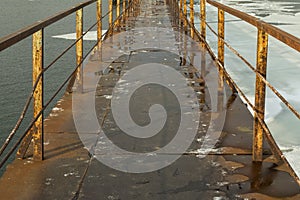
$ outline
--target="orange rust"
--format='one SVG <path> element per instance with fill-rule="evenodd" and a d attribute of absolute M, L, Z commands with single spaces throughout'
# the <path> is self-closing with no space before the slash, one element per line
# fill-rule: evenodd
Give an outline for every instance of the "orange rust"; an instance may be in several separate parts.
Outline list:
<path fill-rule="evenodd" d="M 254 122 L 253 145 L 253 161 L 262 161 L 263 147 L 263 135 L 264 133 L 262 125 L 259 123 L 257 118 L 263 119 L 264 121 L 265 105 L 265 95 L 266 85 L 257 74 L 256 78 L 255 101 L 255 107 Z M 256 66 L 257 70 L 258 73 L 265 78 L 266 78 L 267 65 L 268 45 L 268 35 L 264 30 L 258 29 L 257 42 L 257 62 Z"/>
<path fill-rule="evenodd" d="M 33 53 L 33 84 L 34 86 L 40 74 L 42 73 L 43 69 L 43 30 L 40 30 L 33 34 Z M 34 147 L 33 156 L 34 160 L 43 160 L 44 156 L 43 153 L 43 114 L 41 114 L 38 118 L 35 124 L 36 129 L 32 132 L 33 142 L 33 149 Z M 34 118 L 38 116 L 43 108 L 43 75 L 39 80 L 33 95 L 34 102 L 33 100 L 34 111 L 33 114 L 34 114 Z"/>

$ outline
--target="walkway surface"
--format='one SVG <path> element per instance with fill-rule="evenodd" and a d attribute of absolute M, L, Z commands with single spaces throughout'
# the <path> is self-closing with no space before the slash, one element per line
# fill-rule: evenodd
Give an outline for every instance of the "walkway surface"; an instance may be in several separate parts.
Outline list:
<path fill-rule="evenodd" d="M 102 47 L 102 56 L 100 60 L 100 50 L 96 50 L 84 67 L 84 92 L 65 95 L 47 119 L 45 123 L 45 161 L 35 163 L 32 159 L 16 160 L 10 164 L 0 180 L 0 199 L 106 199 L 110 200 L 121 199 L 215 199 L 300 199 L 299 186 L 289 174 L 286 165 L 277 163 L 265 144 L 265 161 L 260 165 L 251 162 L 252 117 L 238 96 L 233 95 L 228 87 L 218 76 L 218 71 L 206 50 L 194 39 L 189 38 L 190 31 L 178 17 L 178 13 L 163 0 L 141 0 L 137 8 L 124 20 L 120 21 L 112 37 L 105 40 Z M 158 129 L 157 134 L 150 132 Z M 184 137 L 178 139 L 181 133 Z M 171 147 L 165 151 L 165 146 Z"/>

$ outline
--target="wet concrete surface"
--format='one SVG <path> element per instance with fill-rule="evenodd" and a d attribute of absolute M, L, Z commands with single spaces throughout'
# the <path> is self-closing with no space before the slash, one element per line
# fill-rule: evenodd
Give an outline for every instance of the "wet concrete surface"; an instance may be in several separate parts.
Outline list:
<path fill-rule="evenodd" d="M 264 162 L 260 164 L 251 162 L 251 152 L 253 119 L 247 108 L 242 102 L 219 77 L 217 68 L 209 55 L 196 40 L 188 37 L 189 32 L 184 29 L 184 23 L 173 18 L 174 14 L 165 1 L 141 0 L 139 9 L 128 17 L 125 23 L 121 22 L 115 29 L 114 35 L 103 43 L 101 59 L 99 50 L 95 51 L 86 64 L 84 70 L 84 93 L 66 94 L 57 105 L 58 109 L 52 112 L 45 122 L 45 160 L 37 163 L 30 158 L 15 161 L 7 167 L 5 174 L 0 178 L 0 199 L 166 199 L 282 199 L 300 199 L 299 186 L 289 174 L 288 168 L 283 164 L 277 162 L 271 154 L 267 144 L 264 145 L 265 151 Z M 142 127 L 152 123 L 159 126 L 159 121 L 151 120 L 148 114 L 150 106 L 157 103 L 163 105 L 168 118 L 162 130 L 155 136 L 143 139 L 127 135 L 119 127 L 114 118 L 111 103 L 116 93 L 116 84 L 121 81 L 124 86 L 132 87 L 137 83 L 124 78 L 127 73 L 146 63 L 154 63 L 168 66 L 178 72 L 184 79 L 186 85 L 194 90 L 198 105 L 199 118 L 187 125 L 193 127 L 195 122 L 199 124 L 194 139 L 186 150 L 180 154 L 176 151 L 167 153 L 179 154 L 179 158 L 169 165 L 154 171 L 142 173 L 131 173 L 119 171 L 101 163 L 96 156 L 106 156 L 117 159 L 129 155 L 125 154 L 116 155 L 110 152 L 110 148 L 102 139 L 104 134 L 116 145 L 125 150 L 137 153 L 148 153 L 155 157 L 151 152 L 161 149 L 174 139 L 176 130 L 182 119 L 178 116 L 185 117 L 177 105 L 191 106 L 192 101 L 178 102 L 173 93 L 167 90 L 174 86 L 160 87 L 156 84 L 148 84 L 133 93 L 130 103 L 118 112 L 123 113 L 128 109 L 134 122 Z M 102 132 L 88 123 L 84 133 L 79 133 L 76 117 L 80 113 L 83 120 L 90 121 L 89 115 L 84 115 L 90 108 L 95 110 L 97 121 L 101 126 Z M 167 79 L 167 75 L 155 76 L 155 80 Z M 94 105 L 84 102 L 90 96 L 94 101 Z M 148 78 L 154 78 L 149 73 Z M 120 91 L 126 93 L 126 88 Z M 211 145 L 213 149 L 205 148 Z M 142 81 L 137 77 L 136 81 Z"/>

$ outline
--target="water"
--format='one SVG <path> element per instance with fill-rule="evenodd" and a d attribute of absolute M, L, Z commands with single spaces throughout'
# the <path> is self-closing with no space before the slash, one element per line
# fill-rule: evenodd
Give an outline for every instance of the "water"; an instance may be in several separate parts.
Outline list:
<path fill-rule="evenodd" d="M 1 66 L 0 71 L 0 119 L 1 123 L 0 130 L 0 143 L 2 144 L 7 135 L 15 124 L 24 104 L 31 87 L 31 37 L 22 42 L 0 53 Z M 80 0 L 71 0 L 67 1 L 55 0 L 50 1 L 46 0 L 1 0 L 0 5 L 0 37 L 17 30 L 38 20 L 45 18 L 70 7 L 82 1 Z M 282 94 L 300 111 L 300 102 L 299 73 L 300 67 L 299 58 L 299 52 L 291 50 L 275 40 L 271 36 L 270 41 L 268 68 L 268 78 L 273 85 L 277 87 Z M 260 18 L 290 33 L 300 37 L 300 4 L 299 0 L 221 0 L 219 1 Z M 268 91 L 267 111 L 266 116 L 268 124 L 278 143 L 283 149 L 289 149 L 286 155 L 291 162 L 300 163 L 296 156 L 300 150 L 300 135 L 298 132 L 300 125 L 299 120 L 289 113 L 285 106 L 281 103 Z M 235 20 L 232 16 L 226 15 L 226 39 L 250 61 L 255 67 L 256 29 L 243 22 Z M 71 16 L 60 22 L 45 29 L 45 39 L 46 53 L 45 64 L 49 63 L 55 56 L 72 42 L 73 35 L 65 35 L 74 33 L 75 15 Z M 253 101 L 254 93 L 253 91 L 255 78 L 251 72 L 232 54 L 227 50 L 226 66 L 240 87 L 245 90 L 248 97 Z M 46 93 L 52 93 L 66 76 L 64 72 L 72 70 L 75 64 L 74 49 L 72 54 L 68 54 L 51 70 L 46 75 Z M 85 29 L 92 24 L 95 14 L 95 8 L 89 6 L 85 14 L 85 18 L 84 25 Z M 216 28 L 216 10 L 208 6 L 207 14 L 212 26 Z M 208 38 L 211 45 L 216 48 L 216 38 L 208 33 Z M 86 43 L 85 53 L 94 42 L 87 40 Z M 104 5 L 103 13 L 107 12 L 107 5 Z M 31 118 L 30 116 L 26 119 L 27 123 Z M 104 24 L 104 29 L 107 29 L 107 24 Z M 196 5 L 196 11 L 200 7 Z"/>

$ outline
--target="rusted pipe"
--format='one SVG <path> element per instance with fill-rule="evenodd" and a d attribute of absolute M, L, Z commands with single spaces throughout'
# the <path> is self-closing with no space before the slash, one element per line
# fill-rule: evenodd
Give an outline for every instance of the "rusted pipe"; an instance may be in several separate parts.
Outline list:
<path fill-rule="evenodd" d="M 76 13 L 76 39 L 78 40 L 76 44 L 76 64 L 78 65 L 80 64 L 79 68 L 78 66 L 76 77 L 77 77 L 77 88 L 78 92 L 83 92 L 83 73 L 82 64 L 79 63 L 82 63 L 83 53 L 83 37 L 82 39 L 83 31 L 83 9 L 79 9 Z"/>
<path fill-rule="evenodd" d="M 192 25 L 191 30 L 191 38 L 195 37 L 194 36 L 194 0 L 190 0 L 190 21 Z"/>
<path fill-rule="evenodd" d="M 102 42 L 102 0 L 97 0 L 97 11 L 96 15 L 97 19 L 97 34 L 98 50 L 101 46 Z"/>
<path fill-rule="evenodd" d="M 222 9 L 218 9 L 218 59 L 223 66 L 224 66 L 224 37 L 225 33 L 224 28 L 225 28 L 224 21 L 224 11 Z"/>
<path fill-rule="evenodd" d="M 253 161 L 262 161 L 263 147 L 263 128 L 261 124 L 259 123 L 258 118 L 264 120 L 265 106 L 265 95 L 266 85 L 257 74 L 256 78 L 255 101 L 254 125 L 253 142 Z M 257 70 L 258 73 L 265 78 L 266 78 L 267 66 L 268 44 L 268 35 L 264 30 L 260 29 L 258 29 L 257 40 L 257 62 L 256 66 Z"/>
<path fill-rule="evenodd" d="M 204 41 L 206 38 L 206 0 L 201 0 L 200 5 L 201 12 L 200 13 L 201 27 L 200 27 L 202 39 L 203 37 Z"/>
<path fill-rule="evenodd" d="M 33 83 L 34 85 L 39 75 L 42 73 L 43 69 L 43 29 L 42 29 L 33 34 L 33 44 L 32 42 L 33 48 L 32 54 L 33 62 Z M 43 128 L 44 128 L 43 121 L 43 114 L 41 114 L 38 118 L 34 125 L 32 132 L 33 144 L 33 159 L 36 160 L 42 160 L 44 159 L 43 136 L 44 131 Z M 43 78 L 42 76 L 39 80 L 33 95 L 33 105 L 34 109 L 33 114 L 35 118 L 39 113 L 40 113 L 43 108 Z"/>

